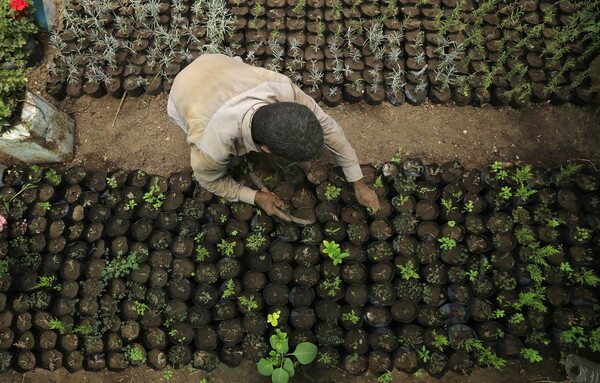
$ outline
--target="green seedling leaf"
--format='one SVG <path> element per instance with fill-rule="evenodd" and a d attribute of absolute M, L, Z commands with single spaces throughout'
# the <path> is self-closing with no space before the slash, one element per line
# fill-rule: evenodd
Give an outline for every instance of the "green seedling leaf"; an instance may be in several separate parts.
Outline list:
<path fill-rule="evenodd" d="M 275 383 L 287 383 L 289 380 L 289 375 L 287 371 L 286 371 L 282 368 L 278 368 L 273 371 L 272 378 L 272 382 Z"/>
<path fill-rule="evenodd" d="M 273 374 L 274 369 L 272 364 L 267 360 L 263 358 L 261 358 L 257 364 L 257 368 L 259 372 L 260 373 L 265 376 L 269 376 Z"/>
<path fill-rule="evenodd" d="M 293 362 L 290 358 L 285 358 L 284 361 L 283 365 L 283 369 L 288 373 L 290 377 L 293 377 L 295 373 L 295 370 Z"/>
<path fill-rule="evenodd" d="M 278 353 L 285 354 L 289 351 L 289 348 L 287 338 L 286 340 L 282 341 L 275 335 L 274 335 L 270 337 L 270 344 L 273 349 L 274 350 L 278 352 Z"/>
<path fill-rule="evenodd" d="M 309 342 L 301 342 L 296 348 L 293 354 L 298 360 L 302 364 L 307 364 L 313 361 L 317 354 L 317 346 Z"/>

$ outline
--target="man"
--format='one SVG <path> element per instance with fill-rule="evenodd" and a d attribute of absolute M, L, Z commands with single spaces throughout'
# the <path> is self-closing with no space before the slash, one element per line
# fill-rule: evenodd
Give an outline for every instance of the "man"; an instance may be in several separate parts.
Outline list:
<path fill-rule="evenodd" d="M 184 130 L 191 148 L 191 164 L 196 178 L 203 187 L 215 194 L 233 201 L 241 201 L 259 206 L 270 215 L 276 215 L 285 220 L 290 218 L 278 209 L 283 207 L 282 201 L 273 193 L 259 191 L 243 186 L 226 175 L 226 168 L 231 158 L 255 151 L 262 151 L 274 154 L 295 162 L 313 160 L 319 157 L 324 143 L 342 168 L 347 181 L 353 183 L 358 202 L 374 211 L 380 209 L 376 193 L 364 182 L 356 155 L 338 124 L 319 107 L 313 99 L 305 94 L 284 75 L 243 63 L 241 59 L 215 54 L 199 57 L 176 76 L 169 97 L 167 109 L 169 116 Z"/>

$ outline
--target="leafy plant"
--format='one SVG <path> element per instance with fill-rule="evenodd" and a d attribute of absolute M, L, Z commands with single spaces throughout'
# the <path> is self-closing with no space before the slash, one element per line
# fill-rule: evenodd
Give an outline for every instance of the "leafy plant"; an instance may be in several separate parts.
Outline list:
<path fill-rule="evenodd" d="M 132 308 L 136 313 L 140 315 L 144 315 L 147 310 L 148 310 L 149 306 L 143 302 L 135 301 L 133 304 Z"/>
<path fill-rule="evenodd" d="M 443 237 L 438 239 L 438 242 L 440 242 L 440 248 L 444 250 L 450 250 L 457 246 L 456 242 L 453 238 Z"/>
<path fill-rule="evenodd" d="M 388 383 L 393 381 L 392 373 L 389 371 L 383 374 L 378 377 L 377 381 L 381 383 Z"/>
<path fill-rule="evenodd" d="M 60 334 L 65 334 L 66 330 L 63 323 L 58 319 L 55 318 L 50 320 L 50 329 L 59 331 Z"/>
<path fill-rule="evenodd" d="M 242 296 L 238 297 L 238 301 L 239 300 L 241 305 L 245 306 L 248 311 L 250 311 L 258 308 L 259 307 L 254 297 L 249 298 L 243 297 L 245 296 Z"/>
<path fill-rule="evenodd" d="M 401 277 L 406 280 L 415 279 L 419 279 L 419 275 L 416 270 L 415 266 L 412 261 L 408 261 L 406 265 L 395 265 L 400 269 Z"/>
<path fill-rule="evenodd" d="M 539 353 L 539 352 L 533 349 L 529 348 L 525 348 L 521 349 L 521 355 L 531 363 L 541 362 L 543 359 Z"/>
<path fill-rule="evenodd" d="M 430 351 L 427 347 L 423 345 L 415 351 L 417 351 L 417 356 L 425 363 L 429 361 L 430 359 Z"/>
<path fill-rule="evenodd" d="M 3 259 L 1 260 L 0 261 L 0 278 L 2 278 L 6 275 L 8 274 L 9 268 L 9 262 L 7 259 Z"/>
<path fill-rule="evenodd" d="M 457 207 L 453 206 L 453 204 L 452 200 L 448 199 L 442 199 L 441 202 L 447 212 L 451 212 L 453 210 L 457 209 Z"/>
<path fill-rule="evenodd" d="M 267 315 L 267 321 L 271 326 L 275 327 L 278 325 L 278 321 L 280 317 L 281 313 L 281 311 L 279 310 L 275 312 Z"/>
<path fill-rule="evenodd" d="M 166 197 L 163 193 L 155 194 L 161 191 L 157 180 L 154 185 L 150 186 L 149 190 L 143 196 L 143 200 L 148 203 L 156 209 L 160 208 L 163 204 Z"/>
<path fill-rule="evenodd" d="M 223 299 L 229 298 L 235 294 L 235 285 L 233 279 L 229 279 L 226 283 L 226 289 L 223 291 L 222 296 Z"/>
<path fill-rule="evenodd" d="M 220 243 L 217 246 L 218 251 L 223 255 L 227 257 L 233 257 L 236 244 L 236 243 L 232 241 L 233 242 L 229 242 L 225 239 L 222 239 Z"/>
<path fill-rule="evenodd" d="M 390 161 L 393 162 L 400 164 L 402 160 L 403 150 L 401 147 L 398 147 L 395 154 L 393 156 Z"/>
<path fill-rule="evenodd" d="M 257 251 L 259 250 L 261 246 L 265 245 L 265 244 L 267 240 L 262 233 L 253 233 L 248 236 L 246 240 L 246 245 L 250 250 Z"/>
<path fill-rule="evenodd" d="M 293 352 L 289 354 L 289 348 L 287 334 L 277 328 L 274 335 L 270 336 L 270 344 L 272 348 L 269 354 L 269 358 L 261 358 L 257 364 L 257 368 L 260 373 L 265 376 L 272 376 L 272 383 L 284 383 L 288 382 L 289 378 L 294 376 L 295 372 L 295 365 L 290 356 L 294 356 L 300 364 L 307 364 L 313 361 L 317 354 L 317 346 L 309 342 L 302 342 L 298 344 Z"/>
<path fill-rule="evenodd" d="M 493 312 L 492 317 L 495 319 L 503 318 L 505 315 L 505 311 L 500 309 L 497 309 Z"/>
<path fill-rule="evenodd" d="M 337 291 L 339 291 L 341 287 L 341 282 L 342 282 L 339 276 L 337 276 L 332 280 L 327 280 L 327 279 L 323 281 L 323 287 L 327 292 L 328 295 L 334 297 L 337 293 Z"/>
<path fill-rule="evenodd" d="M 441 351 L 443 351 L 444 347 L 449 346 L 449 340 L 447 336 L 445 334 L 441 333 L 438 334 L 438 332 L 434 330 L 432 333 L 433 337 L 432 345 Z"/>
<path fill-rule="evenodd" d="M 491 166 L 491 171 L 494 175 L 494 177 L 498 180 L 503 180 L 508 177 L 508 173 L 504 168 L 504 167 L 501 162 L 500 162 L 495 161 Z"/>
<path fill-rule="evenodd" d="M 139 261 L 141 260 L 141 256 L 137 256 L 136 252 L 132 252 L 125 257 L 123 257 L 122 253 L 118 253 L 116 257 L 112 259 L 107 261 L 103 270 L 102 271 L 102 278 L 105 283 L 110 279 L 119 278 L 127 275 L 133 270 L 139 270 Z"/>
<path fill-rule="evenodd" d="M 339 187 L 333 186 L 335 185 L 328 184 L 325 191 L 324 196 L 326 200 L 330 201 L 340 196 L 342 189 Z"/>
<path fill-rule="evenodd" d="M 128 360 L 140 363 L 142 364 L 146 362 L 146 357 L 143 350 L 139 348 L 135 347 L 128 347 L 126 350 L 126 356 Z"/>
<path fill-rule="evenodd" d="M 328 255 L 330 259 L 332 259 L 334 265 L 341 264 L 343 259 L 349 256 L 349 254 L 345 252 L 341 252 L 340 245 L 334 241 L 330 241 L 324 240 L 322 244 L 326 247 L 321 251 Z"/>
<path fill-rule="evenodd" d="M 506 360 L 499 357 L 495 354 L 489 346 L 484 345 L 480 339 L 474 338 L 470 338 L 463 341 L 466 352 L 477 351 L 477 355 L 478 361 L 481 365 L 485 366 L 489 366 L 498 369 L 506 365 Z"/>
<path fill-rule="evenodd" d="M 584 331 L 583 327 L 577 326 L 573 326 L 571 329 L 561 332 L 559 336 L 562 341 L 576 345 L 579 348 L 584 348 L 587 341 L 587 339 L 584 335 Z"/>
<path fill-rule="evenodd" d="M 93 327 L 92 326 L 88 324 L 89 325 L 83 325 L 77 326 L 73 328 L 72 333 L 84 335 L 88 335 L 92 333 L 93 329 Z"/>
<path fill-rule="evenodd" d="M 341 317 L 343 319 L 341 320 L 352 322 L 350 323 L 357 324 L 360 320 L 360 318 L 353 309 L 349 312 L 343 313 Z"/>
<path fill-rule="evenodd" d="M 463 212 L 465 212 L 469 213 L 473 212 L 474 208 L 474 203 L 473 201 L 469 201 L 465 203 L 463 207 Z"/>
<path fill-rule="evenodd" d="M 107 177 L 106 179 L 108 187 L 113 188 L 113 189 L 118 187 L 118 183 L 115 177 Z"/>
<path fill-rule="evenodd" d="M 54 276 L 40 276 L 36 285 L 34 285 L 34 289 L 41 288 L 50 288 L 60 292 L 62 286 L 58 285 L 54 285 L 56 281 L 56 277 Z"/>

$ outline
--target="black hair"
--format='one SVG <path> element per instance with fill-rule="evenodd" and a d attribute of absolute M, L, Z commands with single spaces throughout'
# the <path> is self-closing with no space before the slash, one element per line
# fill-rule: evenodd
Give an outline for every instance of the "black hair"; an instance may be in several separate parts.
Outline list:
<path fill-rule="evenodd" d="M 252 137 L 256 144 L 267 146 L 272 153 L 289 160 L 299 162 L 313 160 L 319 157 L 323 148 L 323 130 L 314 113 L 307 106 L 291 102 L 279 102 L 260 107 L 254 114 L 251 125 Z"/>

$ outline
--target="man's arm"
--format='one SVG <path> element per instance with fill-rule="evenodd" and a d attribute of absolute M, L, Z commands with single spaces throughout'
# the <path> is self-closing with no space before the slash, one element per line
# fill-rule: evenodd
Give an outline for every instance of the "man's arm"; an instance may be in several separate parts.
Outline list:
<path fill-rule="evenodd" d="M 257 191 L 242 185 L 231 178 L 232 177 L 225 176 L 226 172 L 227 162 L 220 162 L 216 161 L 196 147 L 195 145 L 191 145 L 191 163 L 194 174 L 200 185 L 207 189 L 208 191 L 232 201 L 241 201 L 250 204 L 260 206 L 268 215 L 276 215 L 282 219 L 288 221 L 289 219 L 281 210 L 284 206 L 283 202 L 273 193 L 266 191 Z"/>
<path fill-rule="evenodd" d="M 232 201 L 242 201 L 250 204 L 254 204 L 257 191 L 242 185 L 226 175 L 227 162 L 220 162 L 215 160 L 203 152 L 194 145 L 191 145 L 191 164 L 194 174 L 200 185 L 207 189 L 208 191 Z"/>
<path fill-rule="evenodd" d="M 346 180 L 353 183 L 357 200 L 362 205 L 377 211 L 380 206 L 378 198 L 372 189 L 364 182 L 362 173 L 356 153 L 350 144 L 341 128 L 334 119 L 323 111 L 313 99 L 296 86 L 292 85 L 294 90 L 296 102 L 306 106 L 312 111 L 323 128 L 325 144 L 343 170 Z"/>

